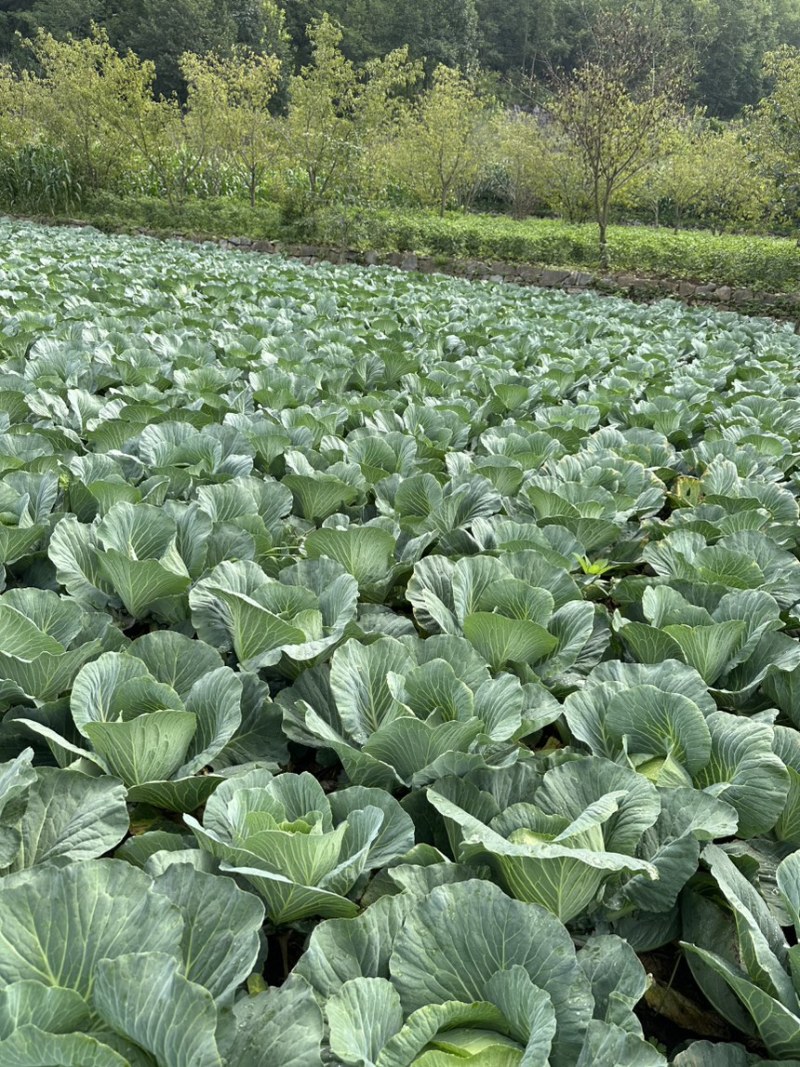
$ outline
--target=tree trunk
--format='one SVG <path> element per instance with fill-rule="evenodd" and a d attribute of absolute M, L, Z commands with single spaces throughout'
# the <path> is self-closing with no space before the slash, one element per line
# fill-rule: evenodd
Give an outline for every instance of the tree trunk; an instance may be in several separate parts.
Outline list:
<path fill-rule="evenodd" d="M 607 240 L 607 220 L 602 217 L 598 219 L 599 237 L 599 249 L 600 265 L 603 270 L 608 270 L 610 265 Z"/>
<path fill-rule="evenodd" d="M 250 202 L 251 208 L 255 208 L 256 204 L 257 181 L 257 177 L 255 170 L 251 170 L 250 177 L 249 186 Z"/>
<path fill-rule="evenodd" d="M 160 179 L 163 186 L 167 201 L 171 210 L 177 211 L 175 200 L 173 184 L 168 174 L 164 172 L 163 168 L 158 168 L 157 174 Z"/>
<path fill-rule="evenodd" d="M 604 190 L 604 194 L 601 196 L 599 177 L 595 176 L 593 195 L 596 219 L 599 231 L 599 257 L 601 270 L 609 270 L 609 259 L 607 241 L 607 231 L 609 204 L 610 197 L 608 188 Z"/>

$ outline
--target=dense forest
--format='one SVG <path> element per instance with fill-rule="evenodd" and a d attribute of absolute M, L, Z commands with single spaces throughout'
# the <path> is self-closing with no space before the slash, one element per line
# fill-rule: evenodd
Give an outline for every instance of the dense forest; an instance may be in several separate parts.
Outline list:
<path fill-rule="evenodd" d="M 424 59 L 429 77 L 439 64 L 484 70 L 496 83 L 495 92 L 512 103 L 529 101 L 533 85 L 554 68 L 570 69 L 580 62 L 602 9 L 615 6 L 612 0 L 284 0 L 282 17 L 271 0 L 133 0 L 122 5 L 111 0 L 0 0 L 0 58 L 21 65 L 29 60 L 19 41 L 41 27 L 57 38 L 87 34 L 93 21 L 106 28 L 112 44 L 121 51 L 129 49 L 156 63 L 158 90 L 184 92 L 178 59 L 185 52 L 223 51 L 237 42 L 284 54 L 299 69 L 311 56 L 306 27 L 326 12 L 343 28 L 343 52 L 357 64 L 382 56 L 403 45 L 409 45 L 412 58 Z M 691 103 L 706 107 L 709 114 L 729 119 L 764 95 L 763 56 L 783 44 L 800 45 L 800 0 L 640 0 L 641 18 L 656 26 L 665 45 L 681 55 L 691 72 Z"/>

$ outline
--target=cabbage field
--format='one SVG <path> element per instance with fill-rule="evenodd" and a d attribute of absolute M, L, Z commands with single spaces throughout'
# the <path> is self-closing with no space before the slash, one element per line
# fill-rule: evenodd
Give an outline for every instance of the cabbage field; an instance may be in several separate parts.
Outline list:
<path fill-rule="evenodd" d="M 664 303 L 651 306 L 376 269 L 302 265 L 214 248 L 1 222 L 0 309 L 0 1067 L 746 1067 L 800 1059 L 800 338 L 786 325 Z"/>

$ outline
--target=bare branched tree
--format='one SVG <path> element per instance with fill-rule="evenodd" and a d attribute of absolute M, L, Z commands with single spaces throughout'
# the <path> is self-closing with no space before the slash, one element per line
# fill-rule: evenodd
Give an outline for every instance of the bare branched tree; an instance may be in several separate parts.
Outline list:
<path fill-rule="evenodd" d="M 652 23 L 642 19 L 641 14 L 631 5 L 602 17 L 596 22 L 582 62 L 571 74 L 553 70 L 551 78 L 555 91 L 551 112 L 579 153 L 592 191 L 595 218 L 598 226 L 600 263 L 605 270 L 609 265 L 607 234 L 610 211 L 617 194 L 645 168 L 657 161 L 666 149 L 666 140 L 672 118 L 680 107 L 687 70 L 673 61 L 673 53 L 665 47 L 655 17 Z"/>

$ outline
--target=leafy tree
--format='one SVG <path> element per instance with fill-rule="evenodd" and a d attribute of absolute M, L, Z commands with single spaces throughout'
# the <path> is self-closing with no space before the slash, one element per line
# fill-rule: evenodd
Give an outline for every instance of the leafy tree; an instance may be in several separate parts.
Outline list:
<path fill-rule="evenodd" d="M 480 59 L 483 65 L 503 73 L 516 86 L 529 85 L 534 78 L 553 67 L 571 67 L 581 46 L 585 41 L 596 16 L 596 4 L 585 0 L 506 0 L 501 5 L 492 0 L 478 0 Z"/>
<path fill-rule="evenodd" d="M 90 36 L 92 24 L 104 25 L 108 14 L 109 0 L 27 0 L 0 0 L 0 53 L 17 67 L 31 66 L 32 58 L 25 48 L 22 40 L 34 37 L 41 30 L 50 33 L 59 40 L 64 40 L 68 36 Z"/>
<path fill-rule="evenodd" d="M 573 141 L 581 154 L 583 165 L 591 186 L 595 220 L 598 226 L 600 262 L 605 269 L 609 266 L 607 230 L 611 208 L 617 196 L 632 179 L 664 152 L 665 129 L 672 109 L 671 99 L 660 94 L 637 100 L 614 75 L 595 64 L 589 64 L 577 71 L 555 102 L 554 111 L 565 132 Z"/>
<path fill-rule="evenodd" d="M 734 117 L 746 106 L 755 104 L 764 91 L 763 56 L 783 43 L 800 44 L 800 3 L 796 0 L 751 0 L 747 4 L 736 0 L 619 0 L 625 8 L 631 9 L 640 25 L 657 27 L 663 53 L 677 55 L 690 75 L 687 88 L 691 101 L 712 116 L 726 118 Z"/>
<path fill-rule="evenodd" d="M 276 0 L 229 0 L 231 14 L 237 28 L 237 43 L 245 46 L 254 52 L 277 57 L 281 66 L 278 86 L 271 105 L 271 110 L 284 110 L 287 102 L 288 80 L 293 68 L 293 52 L 291 38 L 287 28 L 285 12 Z"/>
<path fill-rule="evenodd" d="M 496 147 L 497 159 L 505 174 L 508 194 L 515 218 L 522 218 L 531 213 L 537 204 L 543 203 L 547 196 L 547 169 L 544 164 L 547 148 L 544 116 L 539 113 L 531 114 L 516 110 L 504 112 L 497 117 L 492 133 Z"/>
<path fill-rule="evenodd" d="M 698 158 L 701 148 L 703 115 L 701 111 L 688 122 L 681 119 L 665 132 L 662 155 L 633 179 L 625 193 L 628 204 L 635 208 L 645 208 L 652 213 L 654 225 L 659 226 L 662 221 L 662 208 L 667 205 L 671 208 L 674 228 L 679 230 L 685 214 L 690 207 L 697 204 L 701 195 L 701 185 L 704 179 L 704 169 Z"/>
<path fill-rule="evenodd" d="M 437 207 L 440 215 L 444 214 L 452 199 L 465 201 L 475 186 L 485 160 L 485 147 L 489 131 L 486 106 L 478 96 L 467 78 L 456 69 L 439 66 L 435 72 L 432 87 L 422 95 L 415 108 L 403 119 L 396 147 L 397 168 L 406 185 L 421 202 Z"/>
<path fill-rule="evenodd" d="M 341 51 L 342 32 L 327 16 L 309 29 L 313 46 L 313 61 L 290 80 L 288 116 L 281 127 L 286 167 L 289 172 L 298 171 L 304 175 L 305 192 L 292 207 L 304 210 L 337 200 L 351 201 L 365 194 L 374 195 L 385 185 L 387 160 L 386 153 L 391 134 L 408 105 L 408 91 L 421 75 L 420 66 L 410 61 L 407 49 L 399 49 L 382 59 L 369 62 L 360 73 Z"/>
<path fill-rule="evenodd" d="M 28 75 L 18 77 L 10 64 L 0 64 L 0 154 L 4 156 L 27 143 L 32 143 L 37 135 L 30 105 L 30 79 Z"/>
<path fill-rule="evenodd" d="M 121 179 L 128 179 L 142 164 L 150 167 L 170 205 L 178 208 L 186 198 L 190 179 L 207 156 L 210 138 L 205 118 L 184 115 L 177 99 L 154 98 L 153 90 L 156 74 L 154 65 L 130 52 L 122 57 L 111 45 L 105 30 L 95 28 L 90 38 L 61 42 L 43 32 L 28 44 L 42 73 L 38 77 L 25 71 L 19 79 L 26 119 L 35 125 L 36 135 L 63 152 L 75 171 L 90 189 L 108 188 Z M 209 108 L 196 109 L 201 116 L 208 115 Z"/>
<path fill-rule="evenodd" d="M 29 18 L 31 30 L 43 29 L 59 39 L 65 39 L 68 35 L 79 36 L 89 36 L 93 24 L 102 22 L 108 13 L 108 0 L 36 0 L 30 11 Z"/>
<path fill-rule="evenodd" d="M 274 155 L 276 138 L 275 121 L 269 109 L 279 81 L 281 65 L 277 57 L 256 53 L 244 46 L 236 46 L 228 57 L 221 57 L 213 53 L 201 57 L 188 53 L 182 58 L 181 69 L 188 86 L 187 119 L 189 123 L 203 121 L 209 132 L 209 139 L 219 147 L 223 155 L 233 160 L 244 173 L 251 205 L 255 207 L 257 190 Z M 204 117 L 198 114 L 201 108 L 206 110 Z"/>
<path fill-rule="evenodd" d="M 192 180 L 209 161 L 216 162 L 213 154 L 221 148 L 214 85 L 202 80 L 188 86 L 185 112 L 175 97 L 148 101 L 137 119 L 139 142 L 142 154 L 159 180 L 161 187 L 169 202 L 177 211 L 182 210 L 190 193 Z"/>
<path fill-rule="evenodd" d="M 777 199 L 777 191 L 768 178 L 757 171 L 752 162 L 746 141 L 746 132 L 740 123 L 732 122 L 719 129 L 706 129 L 698 140 L 695 159 L 701 176 L 697 182 L 697 206 L 699 215 L 711 224 L 715 232 L 735 226 L 755 223 L 766 216 Z"/>
<path fill-rule="evenodd" d="M 408 114 L 413 102 L 410 93 L 423 76 L 423 63 L 411 61 L 408 48 L 404 47 L 391 52 L 383 59 L 370 61 L 364 67 L 358 88 L 353 116 L 353 133 L 358 149 L 351 171 L 353 186 L 364 198 L 375 199 L 384 196 L 388 185 L 394 177 L 393 158 L 394 135 Z"/>
<path fill-rule="evenodd" d="M 382 52 L 407 44 L 412 58 L 425 59 L 427 76 L 431 79 L 439 66 L 446 65 L 466 71 L 474 65 L 479 51 L 479 24 L 476 0 L 427 0 L 426 4 L 414 0 L 400 0 L 388 6 L 385 19 L 378 26 L 380 34 L 374 39 Z"/>
<path fill-rule="evenodd" d="M 750 129 L 751 146 L 762 170 L 780 189 L 784 209 L 794 213 L 800 203 L 800 49 L 785 47 L 765 56 L 765 73 L 772 81 L 772 91 L 760 101 L 753 113 Z"/>
<path fill-rule="evenodd" d="M 591 218 L 593 206 L 592 184 L 581 155 L 574 144 L 556 124 L 545 129 L 545 149 L 542 159 L 543 182 L 547 206 L 555 214 L 570 222 L 584 222 Z"/>
<path fill-rule="evenodd" d="M 480 33 L 477 0 L 426 0 L 425 4 L 416 0 L 292 0 L 284 4 L 289 32 L 297 48 L 299 62 L 306 64 L 310 61 L 313 45 L 307 29 L 326 15 L 343 29 L 342 48 L 345 55 L 356 63 L 364 63 L 406 46 L 412 59 L 424 59 L 429 77 L 440 63 L 466 68 L 474 62 L 479 52 Z"/>
<path fill-rule="evenodd" d="M 45 139 L 62 150 L 87 186 L 95 189 L 111 185 L 125 170 L 129 163 L 130 147 L 124 128 L 127 109 L 150 100 L 153 74 L 152 66 L 130 53 L 122 57 L 112 46 L 105 30 L 95 28 L 90 38 L 57 41 L 52 35 L 41 32 L 28 45 L 41 72 L 41 77 L 27 80 L 28 105 Z"/>
<path fill-rule="evenodd" d="M 277 0 L 230 0 L 230 13 L 237 27 L 238 42 L 246 45 L 255 50 L 279 55 L 282 60 L 287 56 L 286 46 L 288 41 L 285 15 Z"/>
<path fill-rule="evenodd" d="M 178 214 L 182 211 L 189 196 L 193 179 L 212 156 L 215 145 L 214 127 L 208 118 L 212 112 L 208 104 L 192 103 L 190 94 L 189 110 L 185 117 L 177 98 L 138 98 L 125 110 L 120 126 L 136 154 L 147 167 L 155 180 L 161 196 L 165 197 L 171 208 Z"/>
<path fill-rule="evenodd" d="M 6 206 L 54 213 L 69 210 L 79 202 L 83 190 L 80 178 L 73 170 L 70 160 L 62 149 L 43 141 L 37 106 L 41 98 L 41 84 L 27 71 L 16 73 L 10 64 L 0 64 L 0 198 Z"/>
<path fill-rule="evenodd" d="M 699 13 L 698 24 L 700 51 L 695 80 L 695 95 L 713 115 L 729 118 L 739 113 L 745 106 L 754 105 L 765 91 L 764 55 L 784 44 L 800 44 L 800 6 L 796 0 L 749 0 L 748 4 L 734 0 L 718 0 L 704 5 L 695 0 L 695 7 Z"/>
<path fill-rule="evenodd" d="M 311 39 L 313 35 L 313 27 L 327 14 L 331 21 L 338 22 L 340 14 L 336 1 L 327 5 L 321 0 L 282 0 L 281 6 L 284 16 L 286 29 L 292 43 L 296 63 L 299 70 L 311 63 L 313 55 L 313 47 Z"/>
<path fill-rule="evenodd" d="M 669 205 L 676 232 L 688 216 L 696 223 L 702 221 L 710 224 L 716 232 L 734 225 L 752 225 L 764 217 L 777 194 L 769 181 L 753 166 L 744 128 L 741 123 L 722 124 L 715 120 L 709 122 L 701 111 L 686 121 L 677 122 L 667 136 L 664 156 L 640 175 L 631 185 L 629 196 L 631 205 L 651 209 L 657 226 L 661 220 L 661 207 Z"/>
<path fill-rule="evenodd" d="M 544 110 L 537 108 L 532 113 L 514 109 L 507 111 L 497 118 L 492 131 L 493 153 L 505 175 L 505 187 L 514 217 L 523 218 L 538 211 L 549 211 L 572 222 L 584 221 L 591 216 L 591 188 L 581 156 L 576 147 Z"/>
<path fill-rule="evenodd" d="M 305 176 L 309 198 L 312 204 L 334 198 L 338 182 L 343 180 L 354 154 L 355 147 L 352 135 L 352 115 L 357 94 L 358 78 L 353 64 L 345 58 L 339 47 L 343 32 L 325 15 L 320 21 L 309 28 L 313 52 L 312 62 L 291 79 L 289 89 L 290 103 L 286 121 L 283 126 L 284 147 L 289 164 L 298 167 Z"/>

